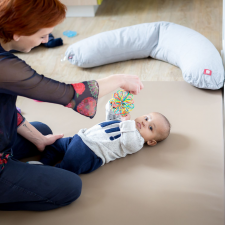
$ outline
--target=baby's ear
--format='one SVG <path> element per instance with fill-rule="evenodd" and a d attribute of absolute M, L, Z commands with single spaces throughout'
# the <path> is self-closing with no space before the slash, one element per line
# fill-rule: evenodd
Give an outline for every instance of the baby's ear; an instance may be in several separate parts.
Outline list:
<path fill-rule="evenodd" d="M 149 140 L 151 141 L 147 141 L 147 144 L 150 146 L 154 146 L 158 143 L 157 142 L 156 140 Z"/>

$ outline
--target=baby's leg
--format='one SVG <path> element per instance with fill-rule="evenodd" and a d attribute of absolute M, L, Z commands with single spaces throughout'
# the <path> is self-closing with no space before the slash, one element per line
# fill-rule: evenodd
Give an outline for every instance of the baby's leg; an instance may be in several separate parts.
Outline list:
<path fill-rule="evenodd" d="M 101 166 L 103 162 L 102 162 L 101 158 L 98 157 L 82 140 L 78 135 L 75 135 L 70 142 L 66 151 L 63 159 L 60 163 L 55 166 L 61 168 L 68 170 L 77 174 L 85 173 L 89 173 L 95 170 Z"/>
<path fill-rule="evenodd" d="M 45 165 L 50 165 L 52 166 L 59 162 L 59 161 L 63 159 L 63 155 L 64 156 L 69 144 L 72 139 L 73 138 L 70 137 L 66 138 L 62 138 L 57 140 L 54 144 L 47 146 L 46 147 L 42 155 L 40 162 L 41 162 Z"/>

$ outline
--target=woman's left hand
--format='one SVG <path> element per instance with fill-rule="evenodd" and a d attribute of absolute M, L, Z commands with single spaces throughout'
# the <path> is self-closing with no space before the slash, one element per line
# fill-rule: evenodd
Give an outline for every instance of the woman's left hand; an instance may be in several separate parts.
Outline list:
<path fill-rule="evenodd" d="M 31 124 L 26 120 L 17 128 L 17 133 L 19 134 L 26 139 L 31 142 L 36 146 L 39 151 L 44 151 L 45 147 L 52 144 L 57 140 L 63 137 L 64 135 L 65 134 L 60 134 L 56 135 L 50 134 L 45 136 L 41 133 Z"/>
<path fill-rule="evenodd" d="M 64 135 L 65 134 L 61 134 L 53 135 L 55 134 L 52 134 L 44 136 L 44 141 L 40 143 L 37 143 L 36 146 L 39 151 L 44 151 L 45 147 L 52 144 L 57 140 L 63 137 Z"/>

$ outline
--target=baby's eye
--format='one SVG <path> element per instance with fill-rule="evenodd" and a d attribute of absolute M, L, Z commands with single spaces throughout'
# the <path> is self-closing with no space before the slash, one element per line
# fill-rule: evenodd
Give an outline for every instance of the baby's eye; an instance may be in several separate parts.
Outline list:
<path fill-rule="evenodd" d="M 152 126 L 149 126 L 149 129 L 152 131 L 153 130 Z"/>
<path fill-rule="evenodd" d="M 148 117 L 145 117 L 145 120 L 148 121 Z"/>

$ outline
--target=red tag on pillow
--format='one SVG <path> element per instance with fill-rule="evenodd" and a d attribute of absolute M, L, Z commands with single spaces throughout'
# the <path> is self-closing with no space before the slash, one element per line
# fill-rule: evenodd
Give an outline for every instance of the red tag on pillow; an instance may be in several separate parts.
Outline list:
<path fill-rule="evenodd" d="M 211 75 L 212 73 L 212 71 L 208 69 L 204 69 L 204 74 L 207 75 Z"/>

